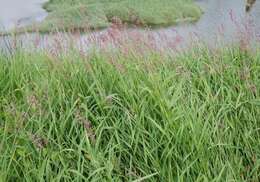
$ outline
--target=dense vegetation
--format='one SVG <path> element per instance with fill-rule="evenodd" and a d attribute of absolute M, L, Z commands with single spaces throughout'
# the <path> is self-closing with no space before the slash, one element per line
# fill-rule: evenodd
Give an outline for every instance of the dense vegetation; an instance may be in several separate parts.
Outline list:
<path fill-rule="evenodd" d="M 55 55 L 44 53 L 17 53 L 11 57 L 0 55 L 0 181 L 106 181 L 128 181 L 132 180 L 141 181 L 197 181 L 258 181 L 260 172 L 260 75 L 260 56 L 247 54 L 237 49 L 227 49 L 223 51 L 209 51 L 205 49 L 174 57 L 165 56 L 154 53 L 145 56 L 129 55 L 104 55 L 100 54 L 85 56 L 76 52 L 66 55 Z"/>
<path fill-rule="evenodd" d="M 184 21 L 195 21 L 201 16 L 201 9 L 191 0 L 51 0 L 44 5 L 45 9 L 50 12 L 45 22 L 38 27 L 40 30 L 45 31 L 60 29 L 97 29 L 107 27 L 116 17 L 124 23 L 140 26 L 163 26 L 172 25 Z"/>

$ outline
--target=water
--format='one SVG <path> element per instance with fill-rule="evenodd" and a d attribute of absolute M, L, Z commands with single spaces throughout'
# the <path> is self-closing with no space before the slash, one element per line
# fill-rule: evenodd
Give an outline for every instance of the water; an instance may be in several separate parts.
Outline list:
<path fill-rule="evenodd" d="M 209 46 L 216 46 L 218 42 L 222 43 L 219 45 L 238 43 L 243 39 L 246 41 L 255 42 L 259 40 L 260 36 L 260 1 L 257 1 L 250 13 L 245 13 L 245 0 L 198 0 L 196 1 L 204 11 L 204 13 L 199 21 L 193 24 L 184 24 L 166 28 L 162 28 L 153 30 L 149 29 L 129 28 L 118 31 L 110 28 L 97 32 L 81 34 L 71 34 L 61 33 L 41 35 L 35 33 L 33 34 L 24 34 L 15 38 L 15 42 L 20 42 L 25 48 L 30 46 L 39 49 L 68 49 L 71 45 L 76 48 L 87 50 L 93 46 L 103 47 L 115 44 L 122 43 L 123 39 L 134 39 L 134 44 L 138 44 L 138 40 L 147 40 L 154 47 L 165 49 L 168 47 L 177 49 L 189 47 L 192 43 L 198 41 L 203 42 Z M 20 10 L 25 12 L 18 16 L 17 12 L 13 15 L 9 15 L 5 18 L 7 23 L 12 17 L 17 17 L 16 19 L 27 16 L 31 14 L 34 17 L 45 12 L 38 5 L 44 1 L 40 0 L 26 0 L 32 4 L 27 6 L 32 7 L 38 7 L 33 10 L 22 9 Z M 5 43 L 4 39 L 0 40 L 0 48 Z M 4 37 L 11 41 L 11 45 L 14 38 Z M 13 24 L 9 21 L 6 25 Z"/>
<path fill-rule="evenodd" d="M 0 5 L 1 3 L 0 10 L 0 22 L 1 26 L 0 30 L 9 30 L 13 28 L 18 27 L 24 26 L 30 24 L 34 22 L 43 20 L 47 15 L 46 11 L 42 9 L 42 4 L 48 0 L 0 0 Z"/>
<path fill-rule="evenodd" d="M 226 44 L 231 44 L 236 43 L 243 38 L 248 39 L 253 39 L 250 41 L 258 41 L 260 33 L 260 1 L 257 1 L 252 10 L 247 14 L 245 10 L 246 0 L 198 0 L 197 2 L 204 11 L 204 14 L 198 22 L 194 24 L 189 24 L 157 30 L 156 33 L 162 34 L 166 34 L 168 38 L 172 38 L 175 36 L 180 36 L 182 39 L 184 44 L 190 44 L 190 40 L 196 39 L 205 43 L 208 45 L 213 46 L 219 41 L 221 45 Z"/>

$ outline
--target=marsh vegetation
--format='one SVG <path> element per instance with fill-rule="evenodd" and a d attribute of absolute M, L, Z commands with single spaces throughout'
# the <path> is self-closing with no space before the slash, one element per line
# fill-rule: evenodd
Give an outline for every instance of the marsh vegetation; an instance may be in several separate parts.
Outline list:
<path fill-rule="evenodd" d="M 130 25 L 141 26 L 167 26 L 176 24 L 185 21 L 189 21 L 189 22 L 198 20 L 202 12 L 200 8 L 191 0 L 151 0 L 139 1 L 141 0 L 78 0 L 74 1 L 70 0 L 51 0 L 45 4 L 44 8 L 49 11 L 49 15 L 44 23 L 40 25 L 39 29 L 48 31 L 49 30 L 64 29 L 68 30 L 79 29 L 98 29 L 107 27 L 117 19 Z"/>
<path fill-rule="evenodd" d="M 0 179 L 4 181 L 24 180 L 29 181 L 71 181 L 75 180 L 96 181 L 128 181 L 139 180 L 156 181 L 189 180 L 193 181 L 200 180 L 215 181 L 222 180 L 247 181 L 259 179 L 260 170 L 259 166 L 260 138 L 259 125 L 260 111 L 259 107 L 260 67 L 260 55 L 251 55 L 242 52 L 238 49 L 228 49 L 216 52 L 203 49 L 174 57 L 170 57 L 151 52 L 145 56 L 134 54 L 96 54 L 85 56 L 78 52 L 57 56 L 44 53 L 38 54 L 18 53 L 9 59 L 0 55 L 0 74 L 1 78 L 0 87 L 0 115 L 1 125 L 0 130 L 1 146 L 0 150 L 1 154 Z"/>
<path fill-rule="evenodd" d="M 260 64 L 259 43 L 246 24 L 241 29 L 237 43 L 230 46 L 211 47 L 201 42 L 195 42 L 187 49 L 180 51 L 175 48 L 182 39 L 178 37 L 172 40 L 168 37 L 157 34 L 157 38 L 134 31 L 130 32 L 124 31 L 115 21 L 114 17 L 119 18 L 121 23 L 136 25 L 161 25 L 174 24 L 185 19 L 194 20 L 200 16 L 201 10 L 191 0 L 149 0 L 145 1 L 129 0 L 52 0 L 44 6 L 50 12 L 41 30 L 85 28 L 100 28 L 113 24 L 106 33 L 98 37 L 93 36 L 93 40 L 99 45 L 99 49 L 76 46 L 74 35 L 68 44 L 64 43 L 64 34 L 53 38 L 54 44 L 48 48 L 38 49 L 39 39 L 34 42 L 34 49 L 23 48 L 16 44 L 16 36 L 13 42 L 8 42 L 8 53 L 0 52 L 0 181 L 172 181 L 258 181 L 260 177 Z M 232 22 L 238 22 L 231 12 Z M 81 32 L 73 33 L 81 39 Z M 257 41 L 253 45 L 251 40 Z"/>

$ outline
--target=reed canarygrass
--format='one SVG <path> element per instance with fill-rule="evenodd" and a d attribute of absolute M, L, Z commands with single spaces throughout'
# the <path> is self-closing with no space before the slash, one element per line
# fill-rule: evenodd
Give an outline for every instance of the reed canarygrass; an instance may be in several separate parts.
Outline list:
<path fill-rule="evenodd" d="M 0 55 L 0 181 L 187 181 L 258 181 L 260 172 L 260 99 L 259 95 L 260 81 L 260 56 L 233 48 L 215 51 L 204 49 L 196 50 L 176 56 L 168 56 L 151 52 L 145 55 L 103 54 L 84 55 L 77 51 L 64 55 L 56 55 L 45 52 L 29 53 L 18 51 L 10 57 Z"/>
<path fill-rule="evenodd" d="M 257 49 L 253 54 L 251 47 L 252 33 L 247 29 L 241 32 L 241 39 L 237 48 L 224 47 L 220 49 L 198 48 L 179 54 L 175 54 L 184 40 L 178 34 L 172 39 L 163 34 L 143 34 L 137 31 L 126 32 L 121 20 L 103 33 L 91 36 L 84 41 L 77 44 L 81 36 L 80 32 L 72 34 L 54 34 L 42 44 L 41 37 L 36 37 L 31 49 L 20 47 L 20 40 L 15 36 L 5 40 L 7 52 L 0 55 L 0 181 L 258 181 L 260 172 L 259 147 L 260 107 L 259 91 L 260 85 L 260 56 Z M 83 46 L 92 44 L 97 53 L 92 53 L 92 48 Z"/>

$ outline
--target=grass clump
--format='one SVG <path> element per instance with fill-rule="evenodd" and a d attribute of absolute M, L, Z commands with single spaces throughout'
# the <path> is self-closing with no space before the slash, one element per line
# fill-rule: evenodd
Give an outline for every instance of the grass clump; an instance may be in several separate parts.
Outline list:
<path fill-rule="evenodd" d="M 142 1 L 138 0 L 71 0 L 51 0 L 45 4 L 44 8 L 49 11 L 49 15 L 46 20 L 41 25 L 36 27 L 43 31 L 47 31 L 59 29 L 73 30 L 74 29 L 98 29 L 106 27 L 110 25 L 114 17 L 120 18 L 122 22 L 132 25 L 145 26 L 166 26 L 175 24 L 184 21 L 195 21 L 201 16 L 201 9 L 191 0 L 146 0 Z"/>
<path fill-rule="evenodd" d="M 112 181 L 178 181 L 258 181 L 260 172 L 260 92 L 260 59 L 259 55 L 250 56 L 235 49 L 230 49 L 225 51 L 214 53 L 205 50 L 173 58 L 154 54 L 145 57 L 127 56 L 108 56 L 96 55 L 87 58 L 79 54 L 75 53 L 65 56 L 56 56 L 39 53 L 28 54 L 19 52 L 10 58 L 0 55 L 0 181 L 7 181 Z"/>

